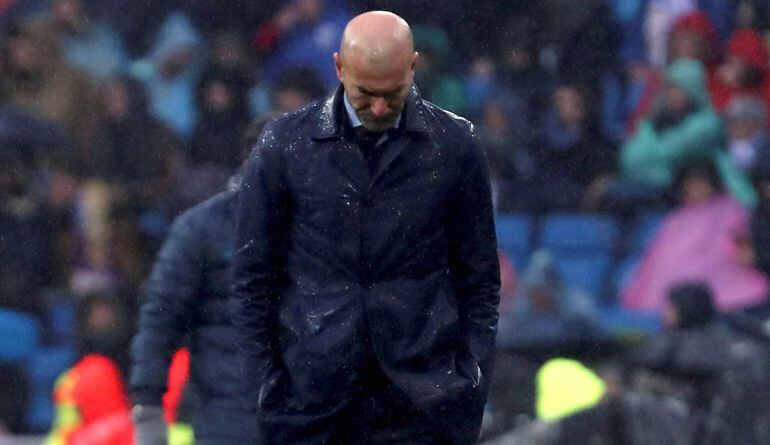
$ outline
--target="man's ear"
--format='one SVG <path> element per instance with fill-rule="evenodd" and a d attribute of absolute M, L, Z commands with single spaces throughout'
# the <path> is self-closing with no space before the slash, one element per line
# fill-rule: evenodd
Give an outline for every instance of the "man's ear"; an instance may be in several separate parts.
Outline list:
<path fill-rule="evenodd" d="M 343 80 L 342 69 L 342 65 L 341 56 L 338 52 L 334 52 L 333 55 L 334 62 L 337 75 L 338 79 L 341 81 Z"/>
<path fill-rule="evenodd" d="M 415 70 L 416 65 L 419 58 L 419 54 L 416 50 L 413 55 L 413 59 L 411 65 L 411 69 L 413 73 Z"/>

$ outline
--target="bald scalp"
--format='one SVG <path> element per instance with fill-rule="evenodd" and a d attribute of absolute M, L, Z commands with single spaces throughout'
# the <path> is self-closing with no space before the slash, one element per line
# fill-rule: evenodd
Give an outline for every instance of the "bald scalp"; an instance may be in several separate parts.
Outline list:
<path fill-rule="evenodd" d="M 410 63 L 414 52 L 414 47 L 411 29 L 406 21 L 397 15 L 386 11 L 371 11 L 359 15 L 351 20 L 345 28 L 340 45 L 340 56 L 345 62 L 362 63 L 372 69 L 381 69 L 401 65 L 396 62 Z"/>

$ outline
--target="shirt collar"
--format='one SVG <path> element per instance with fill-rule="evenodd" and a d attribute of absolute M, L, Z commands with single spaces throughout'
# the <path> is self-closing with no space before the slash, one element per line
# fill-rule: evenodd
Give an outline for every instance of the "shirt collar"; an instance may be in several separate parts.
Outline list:
<path fill-rule="evenodd" d="M 353 128 L 356 128 L 363 125 L 362 121 L 360 119 L 357 115 L 353 107 L 350 103 L 348 99 L 346 91 L 343 95 L 343 100 L 345 109 L 350 123 Z M 398 128 L 401 119 L 401 115 L 400 113 L 394 123 L 393 128 Z"/>

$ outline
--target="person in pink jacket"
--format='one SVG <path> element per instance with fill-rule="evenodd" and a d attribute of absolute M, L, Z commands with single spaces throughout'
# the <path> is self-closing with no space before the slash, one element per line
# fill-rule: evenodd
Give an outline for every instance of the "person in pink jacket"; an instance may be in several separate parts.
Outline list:
<path fill-rule="evenodd" d="M 750 214 L 741 204 L 724 192 L 714 165 L 709 160 L 685 162 L 677 177 L 675 190 L 680 193 L 680 204 L 666 216 L 660 230 L 645 253 L 640 264 L 628 285 L 622 292 L 622 303 L 627 309 L 661 312 L 669 289 L 684 281 L 698 280 L 707 283 L 713 291 L 717 307 L 721 310 L 730 310 L 753 306 L 761 302 L 767 294 L 768 283 L 765 276 L 742 260 L 739 247 L 747 240 Z"/>

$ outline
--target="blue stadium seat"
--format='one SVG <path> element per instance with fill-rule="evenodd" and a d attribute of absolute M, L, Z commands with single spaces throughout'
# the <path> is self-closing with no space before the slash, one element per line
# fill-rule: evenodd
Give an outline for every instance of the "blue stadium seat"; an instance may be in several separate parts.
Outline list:
<path fill-rule="evenodd" d="M 596 298 L 600 297 L 603 294 L 604 286 L 607 280 L 611 264 L 611 260 L 608 255 L 588 255 L 580 257 L 560 256 L 555 256 L 554 259 L 565 282 L 572 286 L 576 287 Z"/>
<path fill-rule="evenodd" d="M 547 217 L 544 224 L 541 243 L 543 247 L 550 251 L 557 257 L 563 254 L 571 255 L 576 254 L 580 255 L 587 254 L 611 254 L 615 248 L 619 235 L 618 224 L 613 218 L 593 215 L 569 214 L 555 214 Z"/>
<path fill-rule="evenodd" d="M 499 249 L 503 250 L 518 270 L 522 270 L 526 266 L 531 250 L 531 244 L 532 222 L 530 217 L 524 215 L 512 214 L 498 214 L 495 218 Z"/>
<path fill-rule="evenodd" d="M 650 333 L 656 333 L 661 331 L 662 327 L 662 321 L 660 315 L 654 313 L 630 311 L 618 306 L 605 306 L 600 311 L 599 316 L 602 320 L 602 324 L 611 332 L 619 332 L 638 331 Z"/>
<path fill-rule="evenodd" d="M 74 364 L 75 353 L 73 348 L 64 346 L 41 348 L 35 353 L 28 365 L 28 375 L 30 380 L 31 396 L 31 402 L 27 417 L 28 428 L 35 432 L 41 432 L 49 429 L 53 418 L 52 393 L 56 379 Z"/>
<path fill-rule="evenodd" d="M 40 335 L 38 322 L 33 316 L 9 309 L 4 309 L 0 308 L 0 363 L 19 362 L 26 362 L 38 348 L 40 341 Z"/>
<path fill-rule="evenodd" d="M 72 344 L 74 333 L 74 325 L 75 313 L 74 306 L 68 301 L 63 300 L 53 303 L 49 308 L 47 314 L 48 323 L 51 329 L 51 335 L 55 344 L 60 345 Z"/>
<path fill-rule="evenodd" d="M 664 218 L 664 214 L 651 213 L 641 217 L 636 223 L 630 246 L 630 254 L 636 256 L 641 256 L 644 252 L 659 230 Z"/>
<path fill-rule="evenodd" d="M 52 393 L 44 394 L 41 392 L 34 392 L 31 397 L 26 420 L 28 433 L 41 434 L 45 433 L 51 429 L 54 415 L 54 407 L 52 401 Z"/>
<path fill-rule="evenodd" d="M 566 214 L 555 214 L 547 217 L 544 223 L 541 241 L 541 247 L 551 252 L 567 284 L 581 289 L 596 298 L 601 298 L 607 281 L 620 231 L 617 222 L 612 218 L 594 215 Z"/>

